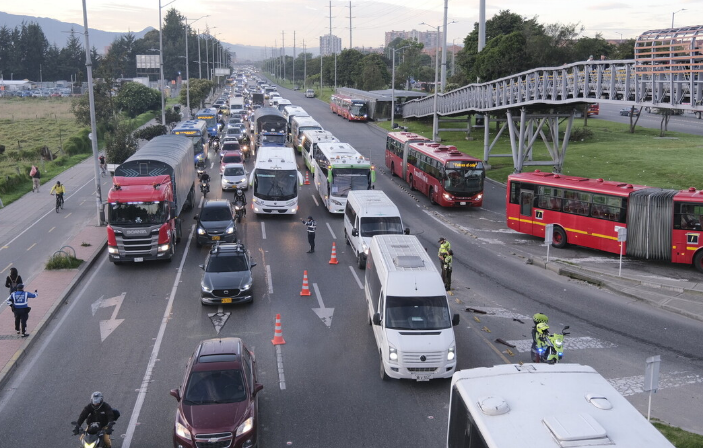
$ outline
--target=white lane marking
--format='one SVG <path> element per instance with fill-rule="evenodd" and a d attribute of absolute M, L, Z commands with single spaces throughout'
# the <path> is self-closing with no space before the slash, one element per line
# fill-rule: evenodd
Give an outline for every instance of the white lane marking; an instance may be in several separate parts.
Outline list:
<path fill-rule="evenodd" d="M 13 263 L 9 263 L 1 272 L 0 270 L 0 274 L 4 273 L 5 271 L 13 265 Z"/>
<path fill-rule="evenodd" d="M 266 265 L 266 274 L 268 286 L 268 292 L 269 294 L 273 294 L 273 291 L 272 278 L 270 265 Z"/>
<path fill-rule="evenodd" d="M 364 287 L 362 283 L 357 275 L 353 266 L 348 266 L 351 271 L 352 274 L 357 283 L 360 288 L 360 289 L 364 289 Z"/>
<path fill-rule="evenodd" d="M 571 338 L 567 336 L 564 340 L 564 351 L 583 349 L 604 349 L 617 347 L 617 345 L 610 342 L 605 341 L 590 337 L 581 337 Z M 515 348 L 520 352 L 530 352 L 532 343 L 532 339 L 527 339 L 523 340 L 514 340 L 506 341 L 516 346 Z"/>
<path fill-rule="evenodd" d="M 30 247 L 26 249 L 27 251 L 31 250 L 34 246 L 36 246 L 37 243 L 33 243 Z"/>
<path fill-rule="evenodd" d="M 149 361 L 141 384 L 136 402 L 128 424 L 128 428 L 121 446 L 124 448 L 129 448 L 136 428 L 141 410 L 145 400 L 148 388 L 152 378 L 154 366 L 157 360 L 163 338 L 167 324 L 170 320 L 173 304 L 182 273 L 184 264 L 187 257 L 196 226 L 192 225 L 191 229 L 181 262 L 178 269 L 161 323 Z"/>
<path fill-rule="evenodd" d="M 26 232 L 44 218 L 50 214 L 55 213 L 55 208 L 52 206 L 51 210 L 43 215 L 30 225 L 21 232 L 14 238 L 5 244 L 1 249 L 6 249 L 10 244 L 22 236 Z M 79 190 L 80 190 L 92 182 L 94 178 L 90 180 L 78 188 L 77 188 L 75 192 L 69 196 L 66 197 L 66 199 L 69 199 L 77 194 Z"/>
<path fill-rule="evenodd" d="M 281 345 L 276 345 L 276 352 L 277 364 L 279 379 L 279 386 L 281 390 L 285 390 L 286 388 L 284 371 L 283 366 L 283 361 L 282 356 Z"/>
<path fill-rule="evenodd" d="M 691 384 L 703 383 L 703 376 L 688 372 L 673 372 L 666 374 L 661 374 L 659 380 L 659 389 L 678 387 Z M 636 376 L 608 379 L 609 383 L 623 396 L 629 396 L 643 392 L 644 380 L 644 375 Z"/>
<path fill-rule="evenodd" d="M 333 238 L 334 239 L 336 240 L 337 239 L 336 236 L 329 223 L 326 223 L 327 226 Z"/>
<path fill-rule="evenodd" d="M 317 206 L 319 207 L 320 204 L 319 204 L 316 196 L 314 195 L 312 195 L 312 198 L 316 205 Z"/>
<path fill-rule="evenodd" d="M 93 274 L 90 277 L 76 297 L 70 304 L 63 316 L 47 337 L 40 339 L 40 345 L 35 356 L 31 356 L 28 364 L 18 366 L 17 374 L 14 376 L 14 380 L 10 383 L 8 388 L 4 390 L 4 397 L 0 402 L 0 414 L 17 390 L 21 390 L 22 383 L 27 377 L 27 372 L 35 371 L 34 366 L 39 359 L 43 359 L 43 354 L 46 350 L 50 342 L 54 340 L 58 331 L 62 329 L 64 323 L 68 317 L 73 315 L 73 310 L 80 301 L 87 288 L 89 287 L 98 273 L 101 272 L 103 266 L 107 261 L 107 257 L 104 257 Z"/>
<path fill-rule="evenodd" d="M 325 308 L 317 283 L 313 283 L 313 288 L 314 288 L 319 307 L 320 308 L 314 308 L 312 309 L 316 314 L 329 329 L 331 326 L 334 308 Z"/>
<path fill-rule="evenodd" d="M 446 224 L 443 220 L 436 217 L 435 214 L 436 212 L 429 211 L 427 210 L 423 210 L 429 217 L 436 221 L 440 224 L 445 227 L 449 230 L 457 234 L 461 233 L 453 226 Z M 444 218 L 444 216 L 440 214 L 443 218 Z"/>
<path fill-rule="evenodd" d="M 262 222 L 261 223 L 262 239 L 266 239 L 266 235 L 265 224 L 266 223 Z"/>

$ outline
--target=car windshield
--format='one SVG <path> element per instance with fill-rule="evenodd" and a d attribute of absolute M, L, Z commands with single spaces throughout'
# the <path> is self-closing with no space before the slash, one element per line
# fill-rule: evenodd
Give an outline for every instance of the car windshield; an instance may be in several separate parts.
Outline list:
<path fill-rule="evenodd" d="M 224 171 L 224 176 L 241 176 L 245 174 L 244 171 L 245 170 L 241 167 L 226 167 Z"/>
<path fill-rule="evenodd" d="M 360 233 L 362 237 L 372 237 L 376 235 L 391 234 L 402 234 L 403 231 L 400 217 L 362 217 L 360 224 Z"/>
<path fill-rule="evenodd" d="M 248 267 L 245 255 L 242 253 L 239 254 L 225 255 L 214 256 L 210 258 L 206 268 L 206 272 L 234 272 L 247 271 Z"/>
<path fill-rule="evenodd" d="M 138 226 L 152 224 L 160 224 L 164 222 L 167 216 L 165 202 L 136 202 L 134 203 L 110 203 L 108 210 L 108 221 L 110 225 L 127 226 L 133 225 Z"/>
<path fill-rule="evenodd" d="M 241 163 L 242 161 L 241 155 L 237 154 L 230 154 L 232 155 L 227 155 L 223 156 L 222 162 L 226 164 L 227 163 Z"/>
<path fill-rule="evenodd" d="M 211 371 L 195 371 L 190 374 L 183 399 L 185 404 L 198 405 L 230 403 L 246 401 L 247 396 L 243 378 L 240 370 L 215 370 Z"/>
<path fill-rule="evenodd" d="M 203 210 L 200 216 L 200 221 L 227 221 L 232 219 L 231 213 L 228 207 L 208 207 L 206 206 Z"/>
<path fill-rule="evenodd" d="M 402 297 L 388 296 L 386 300 L 385 321 L 385 327 L 389 329 L 404 330 L 437 330 L 451 328 L 452 325 L 446 297 L 442 296 L 430 297 Z"/>

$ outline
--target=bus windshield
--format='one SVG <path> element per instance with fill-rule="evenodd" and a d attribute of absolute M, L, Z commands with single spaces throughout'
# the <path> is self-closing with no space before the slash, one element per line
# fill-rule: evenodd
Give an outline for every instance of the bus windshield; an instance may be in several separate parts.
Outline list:
<path fill-rule="evenodd" d="M 138 202 L 136 203 L 110 203 L 108 210 L 108 221 L 110 225 L 127 226 L 138 226 L 164 223 L 167 217 L 167 208 L 165 202 Z"/>
<path fill-rule="evenodd" d="M 446 167 L 443 185 L 445 190 L 450 193 L 457 194 L 472 194 L 483 190 L 484 172 L 482 163 L 478 162 L 448 162 Z M 463 165 L 469 165 L 473 165 L 470 167 L 460 167 Z"/>
<path fill-rule="evenodd" d="M 360 221 L 360 236 L 370 238 L 376 235 L 391 234 L 402 234 L 403 231 L 400 217 L 362 217 Z"/>
<path fill-rule="evenodd" d="M 350 109 L 350 113 L 355 116 L 359 116 L 367 114 L 367 108 L 366 104 L 353 104 Z"/>
<path fill-rule="evenodd" d="M 350 190 L 368 190 L 371 184 L 370 179 L 371 169 L 333 168 L 332 173 L 332 184 L 330 187 L 330 195 L 337 197 L 347 197 Z"/>
<path fill-rule="evenodd" d="M 294 170 L 280 170 L 256 169 L 255 173 L 254 196 L 263 200 L 289 200 L 297 197 L 297 172 Z"/>
<path fill-rule="evenodd" d="M 389 296 L 386 299 L 385 324 L 386 329 L 405 330 L 440 330 L 452 327 L 451 319 L 446 297 L 442 296 L 428 297 L 401 297 Z"/>
<path fill-rule="evenodd" d="M 217 126 L 217 120 L 215 115 L 208 114 L 206 115 L 200 115 L 196 116 L 196 119 L 205 121 L 206 123 L 207 129 L 212 128 Z"/>

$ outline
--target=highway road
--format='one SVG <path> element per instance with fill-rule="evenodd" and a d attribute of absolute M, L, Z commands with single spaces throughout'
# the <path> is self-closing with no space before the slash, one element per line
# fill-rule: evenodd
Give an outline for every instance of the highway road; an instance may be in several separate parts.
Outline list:
<path fill-rule="evenodd" d="M 342 219 L 325 211 L 311 185 L 302 187 L 299 217 L 258 217 L 250 211 L 238 231 L 257 264 L 254 270 L 254 303 L 242 306 L 204 307 L 199 304 L 199 285 L 207 249 L 194 246 L 191 227 L 173 262 L 114 266 L 102 258 L 70 297 L 0 395 L 0 427 L 12 429 L 3 431 L 2 446 L 76 445 L 69 422 L 74 420 L 94 390 L 101 390 L 109 403 L 123 411 L 113 437 L 115 447 L 171 446 L 176 401 L 168 392 L 179 385 L 188 358 L 200 340 L 219 336 L 240 336 L 255 352 L 263 390 L 260 396 L 260 446 L 350 447 L 367 446 L 396 447 L 444 447 L 448 412 L 449 380 L 425 382 L 381 381 L 376 350 L 363 296 L 363 275 L 343 240 Z M 302 93 L 280 89 L 281 94 L 306 110 L 335 135 L 372 159 L 379 170 L 376 188 L 385 191 L 400 208 L 404 222 L 433 255 L 440 235 L 449 238 L 455 253 L 454 294 L 449 297 L 453 313 L 461 313 L 461 323 L 455 328 L 460 369 L 529 360 L 530 315 L 544 311 L 554 327 L 572 326 L 565 360 L 593 366 L 644 413 L 648 396 L 640 391 L 646 357 L 661 354 L 663 385 L 654 400 L 652 415 L 677 425 L 702 431 L 701 419 L 703 324 L 529 265 L 524 260 L 544 250 L 539 240 L 506 230 L 504 214 L 505 188 L 488 181 L 483 209 L 449 210 L 430 206 L 428 199 L 406 189 L 400 179 L 390 177 L 383 165 L 384 132 L 371 124 L 351 123 L 331 114 L 327 105 L 316 99 L 304 99 Z M 318 224 L 316 253 L 308 255 L 305 228 L 298 218 L 313 215 Z M 275 314 L 280 313 L 285 341 L 279 360 L 272 342 Z M 312 296 L 300 297 L 304 269 L 308 271 Z M 232 195 L 219 192 L 216 166 L 211 169 L 214 197 Z M 603 254 L 571 248 L 562 253 L 577 257 Z M 328 264 L 333 241 L 337 246 L 338 265 Z M 47 230 L 37 225 L 26 233 L 40 239 Z M 463 311 L 468 306 L 482 309 L 492 314 L 476 315 Z M 494 341 L 499 337 L 517 346 L 511 349 Z M 671 268 L 688 276 L 690 268 L 677 266 Z M 85 203 L 86 217 L 95 211 L 92 203 Z M 314 309 L 321 309 L 331 320 L 322 320 Z M 75 229 L 81 224 L 78 218 L 72 220 Z"/>
<path fill-rule="evenodd" d="M 667 127 L 668 131 L 685 133 L 695 135 L 703 135 L 703 120 L 697 118 L 696 115 L 687 112 L 682 115 L 672 115 Z M 630 122 L 630 117 L 620 115 L 620 110 L 627 106 L 600 103 L 600 108 L 599 115 L 590 119 L 600 119 L 629 124 Z M 643 109 L 636 125 L 643 127 L 656 129 L 660 129 L 661 123 L 663 116 L 659 114 L 648 113 Z"/>

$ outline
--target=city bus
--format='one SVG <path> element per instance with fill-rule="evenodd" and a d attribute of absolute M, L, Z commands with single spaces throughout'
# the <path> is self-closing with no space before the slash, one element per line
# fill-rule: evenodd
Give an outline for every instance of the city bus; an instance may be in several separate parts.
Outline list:
<path fill-rule="evenodd" d="M 616 390 L 610 382 L 591 367 L 576 364 L 560 363 L 553 365 L 541 364 L 509 364 L 461 370 L 453 374 L 451 382 L 446 448 L 576 447 L 605 446 L 615 448 L 645 447 L 650 448 L 671 448 L 675 447 L 631 403 Z"/>
<path fill-rule="evenodd" d="M 334 142 L 336 143 L 317 143 L 316 147 L 313 152 L 313 161 L 314 185 L 327 209 L 332 213 L 344 213 L 348 193 L 353 190 L 370 190 L 375 180 L 375 170 L 369 159 L 364 157 L 348 143 Z"/>
<path fill-rule="evenodd" d="M 385 159 L 386 166 L 390 171 L 392 176 L 396 176 L 405 179 L 406 177 L 407 164 L 405 162 L 405 158 L 407 154 L 407 145 L 416 142 L 431 142 L 429 138 L 410 132 L 391 132 L 387 134 L 386 144 Z"/>
<path fill-rule="evenodd" d="M 299 152 L 301 153 L 308 170 L 314 173 L 313 155 L 318 143 L 324 142 L 327 143 L 340 142 L 331 132 L 322 130 L 310 130 L 308 131 L 304 131 L 301 138 L 298 147 Z"/>
<path fill-rule="evenodd" d="M 206 122 L 202 120 L 187 120 L 179 123 L 172 129 L 171 134 L 189 137 L 193 142 L 195 154 L 194 155 L 194 163 L 197 167 L 198 161 L 207 161 L 209 145 L 208 132 Z"/>
<path fill-rule="evenodd" d="M 312 117 L 306 116 L 294 116 L 290 122 L 290 134 L 292 146 L 295 148 L 299 146 L 302 137 L 302 133 L 306 131 L 313 130 L 323 130 L 323 127 L 316 121 Z"/>
<path fill-rule="evenodd" d="M 515 231 L 545 238 L 546 224 L 553 224 L 552 245 L 560 249 L 570 244 L 640 258 L 667 261 L 675 263 L 692 264 L 698 271 L 703 272 L 703 234 L 701 227 L 703 220 L 703 190 L 669 190 L 600 179 L 593 179 L 536 171 L 527 173 L 512 174 L 508 178 L 506 205 L 507 226 Z M 626 234 L 622 243 L 618 241 L 619 228 L 625 229 Z"/>
<path fill-rule="evenodd" d="M 205 108 L 205 109 L 198 110 L 194 116 L 195 120 L 202 120 L 206 122 L 209 137 L 216 137 L 218 134 L 217 116 L 218 110 L 215 108 Z"/>
<path fill-rule="evenodd" d="M 412 190 L 417 190 L 428 197 L 431 203 L 446 207 L 480 207 L 483 202 L 483 189 L 485 177 L 485 169 L 482 161 L 478 159 L 460 152 L 453 146 L 447 146 L 427 140 L 414 141 L 399 145 L 397 133 L 389 133 L 386 142 L 386 162 L 391 158 L 392 173 L 395 174 L 397 167 L 396 163 L 400 163 L 400 172 Z M 397 153 L 402 150 L 401 154 Z"/>
<path fill-rule="evenodd" d="M 357 121 L 366 122 L 368 119 L 368 108 L 366 100 L 352 98 L 346 95 L 337 93 L 332 95 L 330 101 L 330 108 L 332 112 L 350 121 Z"/>
<path fill-rule="evenodd" d="M 258 153 L 254 168 L 250 176 L 249 183 L 253 190 L 253 197 L 251 202 L 252 210 L 258 214 L 296 214 L 298 210 L 298 186 L 303 184 L 303 178 L 297 168 L 294 150 L 286 146 L 263 146 L 258 148 Z"/>

